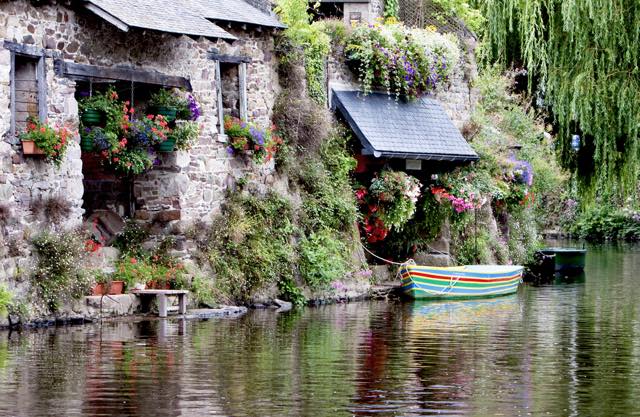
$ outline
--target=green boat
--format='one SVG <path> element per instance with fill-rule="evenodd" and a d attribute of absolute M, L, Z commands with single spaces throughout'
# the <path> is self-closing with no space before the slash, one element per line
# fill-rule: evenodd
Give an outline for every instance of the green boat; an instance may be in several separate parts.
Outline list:
<path fill-rule="evenodd" d="M 584 270 L 586 259 L 586 249 L 572 248 L 557 248 L 553 247 L 551 248 L 546 248 L 540 251 L 542 254 L 555 257 L 555 272 L 566 273 L 576 273 Z"/>

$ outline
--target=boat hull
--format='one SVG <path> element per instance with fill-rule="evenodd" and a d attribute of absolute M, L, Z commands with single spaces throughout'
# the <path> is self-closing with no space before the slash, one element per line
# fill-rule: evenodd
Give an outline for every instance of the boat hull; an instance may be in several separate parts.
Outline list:
<path fill-rule="evenodd" d="M 583 271 L 586 263 L 586 249 L 568 248 L 547 248 L 539 251 L 546 255 L 555 255 L 555 272 L 566 273 L 577 273 Z"/>
<path fill-rule="evenodd" d="M 472 265 L 448 268 L 413 265 L 403 265 L 400 270 L 402 278 L 402 290 L 405 295 L 414 299 L 460 299 L 493 297 L 515 293 L 522 280 L 523 266 Z"/>

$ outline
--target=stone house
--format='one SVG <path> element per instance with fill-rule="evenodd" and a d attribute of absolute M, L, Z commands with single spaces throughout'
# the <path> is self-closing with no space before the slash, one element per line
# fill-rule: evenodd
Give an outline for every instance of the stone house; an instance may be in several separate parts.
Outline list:
<path fill-rule="evenodd" d="M 270 2 L 260 0 L 186 0 L 167 2 L 153 0 L 27 1 L 0 2 L 0 202 L 3 214 L 0 223 L 0 280 L 10 279 L 28 266 L 29 254 L 25 240 L 46 227 L 65 228 L 78 226 L 95 211 L 108 210 L 122 217 L 129 216 L 150 223 L 158 234 L 172 232 L 195 220 L 206 220 L 218 209 L 234 173 L 248 169 L 247 163 L 227 155 L 222 114 L 232 114 L 266 127 L 270 124 L 271 110 L 279 89 L 274 46 L 275 35 L 284 27 L 270 11 Z M 81 151 L 77 133 L 59 169 L 39 158 L 23 155 L 19 137 L 28 116 L 79 131 L 78 98 L 111 85 L 135 107 L 154 91 L 164 87 L 179 87 L 191 91 L 201 105 L 202 115 L 199 120 L 202 128 L 198 143 L 191 150 L 159 154 L 156 167 L 144 174 L 130 179 L 103 172 L 87 153 Z M 41 202 L 61 198 L 69 209 L 54 225 Z"/>

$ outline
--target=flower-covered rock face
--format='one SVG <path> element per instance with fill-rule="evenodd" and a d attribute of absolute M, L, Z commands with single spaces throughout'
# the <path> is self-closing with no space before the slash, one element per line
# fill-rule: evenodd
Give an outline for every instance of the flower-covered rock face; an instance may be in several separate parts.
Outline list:
<path fill-rule="evenodd" d="M 375 88 L 382 88 L 395 95 L 416 98 L 434 89 L 440 84 L 448 80 L 460 58 L 460 53 L 457 40 L 453 35 L 443 35 L 428 29 L 409 28 L 399 23 L 383 24 L 358 25 L 349 38 L 345 50 L 347 60 L 351 62 L 366 94 Z"/>

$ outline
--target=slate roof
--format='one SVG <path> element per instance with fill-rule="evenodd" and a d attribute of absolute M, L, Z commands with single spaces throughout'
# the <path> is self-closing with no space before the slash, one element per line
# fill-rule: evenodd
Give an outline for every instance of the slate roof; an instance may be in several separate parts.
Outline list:
<path fill-rule="evenodd" d="M 192 5 L 206 18 L 216 21 L 220 21 L 242 23 L 275 28 L 285 28 L 286 26 L 281 23 L 274 14 L 269 14 L 262 11 L 242 0 L 189 0 Z"/>
<path fill-rule="evenodd" d="M 233 40 L 237 38 L 208 20 L 197 11 L 181 0 L 173 1 L 149 0 L 87 0 L 87 7 L 95 13 L 109 21 L 114 20 L 127 26 L 145 29 L 156 30 L 164 32 Z"/>
<path fill-rule="evenodd" d="M 442 107 L 436 100 L 424 97 L 410 102 L 398 101 L 384 93 L 375 93 L 365 96 L 357 91 L 333 91 L 332 107 L 340 111 L 362 144 L 364 154 L 372 154 L 377 157 L 393 157 L 397 158 L 454 161 L 472 161 L 480 158 L 465 140 L 458 129 L 454 125 Z"/>

